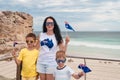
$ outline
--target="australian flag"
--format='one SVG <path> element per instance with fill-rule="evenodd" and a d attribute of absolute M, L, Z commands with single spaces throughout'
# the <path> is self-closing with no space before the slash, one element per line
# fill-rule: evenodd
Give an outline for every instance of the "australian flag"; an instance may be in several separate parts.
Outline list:
<path fill-rule="evenodd" d="M 77 68 L 81 69 L 86 73 L 93 71 L 90 69 L 90 68 L 83 64 L 81 64 L 77 66 L 79 67 Z"/>
<path fill-rule="evenodd" d="M 19 43 L 15 42 L 13 43 L 13 47 L 14 47 Z"/>
<path fill-rule="evenodd" d="M 65 27 L 70 30 L 75 31 L 66 21 L 65 23 Z"/>

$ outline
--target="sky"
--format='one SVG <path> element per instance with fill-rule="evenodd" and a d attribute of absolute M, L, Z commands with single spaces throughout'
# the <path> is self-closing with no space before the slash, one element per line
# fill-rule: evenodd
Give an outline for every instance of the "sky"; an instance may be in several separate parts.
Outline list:
<path fill-rule="evenodd" d="M 56 20 L 61 30 L 62 31 L 66 31 L 66 30 L 65 26 L 64 21 L 66 21 L 73 27 L 75 31 L 120 31 L 120 0 L 0 0 L 0 11 L 13 11 L 24 12 L 30 14 L 32 17 L 33 15 L 33 27 L 34 31 L 42 31 L 42 26 L 44 19 L 48 16 L 53 16 Z"/>

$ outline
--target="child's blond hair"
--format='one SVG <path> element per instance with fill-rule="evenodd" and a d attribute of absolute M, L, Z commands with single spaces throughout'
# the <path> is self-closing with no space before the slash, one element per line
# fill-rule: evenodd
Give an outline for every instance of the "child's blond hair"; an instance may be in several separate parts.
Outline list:
<path fill-rule="evenodd" d="M 56 59 L 58 58 L 62 58 L 60 57 L 65 58 L 66 58 L 65 51 L 60 50 L 56 52 Z"/>

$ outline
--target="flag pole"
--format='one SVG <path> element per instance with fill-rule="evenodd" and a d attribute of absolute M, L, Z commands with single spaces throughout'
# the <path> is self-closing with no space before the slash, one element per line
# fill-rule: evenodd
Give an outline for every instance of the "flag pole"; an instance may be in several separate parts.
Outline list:
<path fill-rule="evenodd" d="M 66 37 L 68 34 L 67 27 L 65 30 L 66 32 Z M 65 20 L 65 26 L 66 26 L 66 22 L 67 23 Z"/>
<path fill-rule="evenodd" d="M 68 34 L 68 32 L 66 28 L 66 37 Z"/>

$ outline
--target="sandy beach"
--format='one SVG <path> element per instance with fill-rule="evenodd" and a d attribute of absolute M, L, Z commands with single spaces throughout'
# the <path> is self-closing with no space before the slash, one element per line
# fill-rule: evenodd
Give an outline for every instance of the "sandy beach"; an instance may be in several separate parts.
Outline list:
<path fill-rule="evenodd" d="M 119 76 L 120 72 L 120 62 L 110 61 L 106 61 L 102 60 L 104 61 L 100 60 L 86 60 L 86 65 L 93 71 L 91 72 L 86 74 L 86 80 L 116 80 L 120 80 L 120 74 Z M 76 71 L 74 72 L 78 72 L 82 70 L 78 69 L 78 65 L 82 63 L 83 64 L 84 64 L 84 60 L 82 59 L 74 59 L 76 58 L 73 59 L 71 58 L 73 61 L 69 62 L 67 60 L 67 65 L 68 65 Z M 83 77 L 79 80 L 85 80 L 84 77 L 85 79 L 85 76 Z M 72 78 L 71 80 L 76 80 Z M 71 59 L 69 58 L 68 58 L 69 61 Z"/>
<path fill-rule="evenodd" d="M 120 62 L 111 61 L 97 60 L 88 60 L 87 58 L 86 63 L 86 65 L 91 68 L 92 72 L 86 74 L 86 80 L 119 80 L 120 78 L 119 73 L 120 75 Z M 0 80 L 15 80 L 16 76 L 16 65 L 13 60 L 11 61 L 0 61 Z M 67 58 L 67 60 L 66 64 L 71 67 L 71 68 L 75 70 L 75 72 L 83 71 L 80 69 L 78 69 L 78 65 L 82 63 L 83 64 L 84 64 L 84 60 L 83 59 L 71 58 Z M 83 77 L 78 80 L 85 80 L 85 76 L 83 76 Z M 77 80 L 72 78 L 71 78 L 71 80 Z"/>
<path fill-rule="evenodd" d="M 10 61 L 0 61 L 0 80 L 15 80 L 16 74 L 16 65 L 14 61 L 14 60 Z"/>

